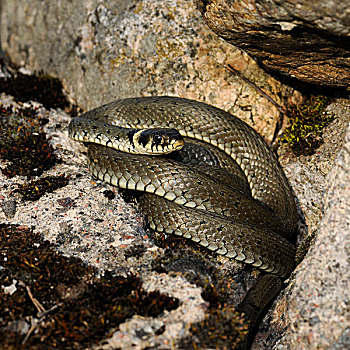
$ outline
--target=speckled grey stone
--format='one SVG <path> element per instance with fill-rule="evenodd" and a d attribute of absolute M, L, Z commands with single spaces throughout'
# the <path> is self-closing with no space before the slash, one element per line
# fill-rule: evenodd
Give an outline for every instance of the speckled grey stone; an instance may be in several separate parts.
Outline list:
<path fill-rule="evenodd" d="M 348 349 L 350 346 L 350 328 L 347 328 L 339 338 L 338 341 L 328 348 L 327 350 L 341 350 Z"/>
<path fill-rule="evenodd" d="M 290 321 L 290 325 L 286 335 L 280 340 L 278 349 L 326 349 L 336 344 L 344 332 L 348 329 L 350 322 L 350 194 L 350 125 L 349 125 L 344 143 L 338 154 L 334 165 L 326 181 L 324 201 L 324 215 L 317 234 L 317 238 L 314 245 L 303 262 L 299 265 L 296 271 L 295 281 L 289 297 L 289 307 L 286 315 Z M 350 348 L 350 342 L 346 345 Z"/>
<path fill-rule="evenodd" d="M 15 216 L 17 204 L 15 199 L 11 198 L 12 199 L 5 200 L 1 202 L 1 208 L 6 217 L 6 218 L 11 219 Z"/>
<path fill-rule="evenodd" d="M 286 172 L 297 196 L 305 221 L 304 234 L 316 233 L 316 239 L 309 252 L 293 273 L 286 288 L 274 304 L 273 309 L 265 318 L 253 346 L 254 350 L 260 349 L 291 350 L 326 349 L 334 347 L 347 341 L 346 333 L 350 323 L 350 171 L 350 104 L 348 100 L 340 100 L 329 106 L 328 111 L 334 114 L 336 118 L 326 129 L 324 134 L 325 142 L 315 155 L 302 157 L 283 159 Z"/>
<path fill-rule="evenodd" d="M 203 101 L 232 112 L 260 130 L 265 137 L 271 137 L 279 114 L 275 107 L 239 78 L 231 74 L 226 67 L 229 63 L 243 73 L 272 96 L 277 101 L 288 99 L 298 101 L 299 94 L 267 75 L 247 54 L 225 42 L 210 31 L 192 1 L 183 0 L 97 1 L 67 1 L 15 0 L 17 1 L 4 1 L 1 16 L 1 46 L 9 55 L 14 62 L 33 71 L 44 71 L 60 78 L 71 99 L 76 101 L 83 109 L 90 109 L 119 98 L 155 95 L 174 95 Z"/>

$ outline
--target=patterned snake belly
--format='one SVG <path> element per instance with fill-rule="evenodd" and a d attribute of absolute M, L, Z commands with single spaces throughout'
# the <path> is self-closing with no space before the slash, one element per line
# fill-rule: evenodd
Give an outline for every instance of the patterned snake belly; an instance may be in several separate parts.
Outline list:
<path fill-rule="evenodd" d="M 77 140 L 89 142 L 88 150 L 89 166 L 91 173 L 98 178 L 123 188 L 146 192 L 141 201 L 142 209 L 148 218 L 151 228 L 160 232 L 176 234 L 190 239 L 218 253 L 252 265 L 281 277 L 287 276 L 294 267 L 295 247 L 293 243 L 296 230 L 297 218 L 295 204 L 290 186 L 276 158 L 260 135 L 243 121 L 224 111 L 206 104 L 182 98 L 170 97 L 142 97 L 115 101 L 87 112 L 72 120 L 69 129 L 70 137 Z M 217 154 L 218 163 L 214 167 L 235 172 L 234 177 L 238 181 L 227 184 L 218 177 L 210 173 L 211 163 L 203 166 L 209 171 L 198 170 L 180 162 L 176 157 L 156 156 L 147 156 L 122 152 L 98 144 L 109 145 L 110 141 L 108 125 L 126 128 L 175 128 L 186 140 L 193 139 L 196 146 L 211 149 L 210 154 Z M 104 125 L 102 132 L 98 125 Z"/>

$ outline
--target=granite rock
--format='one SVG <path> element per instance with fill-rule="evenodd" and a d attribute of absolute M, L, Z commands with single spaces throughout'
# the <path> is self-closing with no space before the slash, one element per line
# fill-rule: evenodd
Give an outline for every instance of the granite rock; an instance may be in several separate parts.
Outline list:
<path fill-rule="evenodd" d="M 350 123 L 346 132 L 345 141 L 337 155 L 335 162 L 330 173 L 326 178 L 323 205 L 324 214 L 317 232 L 317 237 L 314 244 L 306 257 L 296 270 L 295 277 L 289 297 L 289 305 L 286 316 L 290 323 L 286 334 L 274 349 L 336 349 L 339 343 L 348 343 L 344 348 L 350 347 L 348 335 L 350 320 L 350 195 Z"/>
<path fill-rule="evenodd" d="M 70 97 L 84 109 L 90 109 L 119 98 L 155 95 L 171 95 L 190 98 L 205 102 L 230 111 L 259 129 L 266 138 L 271 138 L 279 114 L 276 108 L 259 95 L 254 89 L 227 70 L 226 66 L 230 64 L 268 93 L 278 102 L 300 101 L 300 95 L 268 75 L 246 54 L 222 40 L 210 31 L 192 1 L 181 0 L 103 1 L 93 0 L 86 2 L 67 1 L 51 2 L 18 0 L 20 1 L 3 1 L 1 19 L 1 47 L 9 56 L 13 62 L 32 71 L 43 71 L 60 78 Z M 262 122 L 261 115 L 266 116 Z"/>
<path fill-rule="evenodd" d="M 241 0 L 237 1 L 225 0 L 199 0 L 198 4 L 209 27 L 217 34 L 233 45 L 239 47 L 252 56 L 258 59 L 266 69 L 290 80 L 296 79 L 301 82 L 316 85 L 345 88 L 349 88 L 350 70 L 349 50 L 350 44 L 349 5 L 341 0 L 333 1 L 309 0 L 287 1 L 263 1 Z"/>
<path fill-rule="evenodd" d="M 309 349 L 337 349 L 338 344 L 346 343 L 349 348 L 348 336 L 350 316 L 349 301 L 350 296 L 349 241 L 350 228 L 349 177 L 350 103 L 346 100 L 340 100 L 328 106 L 328 111 L 337 117 L 326 129 L 324 133 L 325 142 L 314 155 L 295 158 L 281 155 L 281 160 L 297 197 L 303 217 L 301 228 L 300 241 L 308 234 L 316 237 L 312 242 L 309 252 L 293 273 L 286 288 L 276 301 L 272 309 L 260 326 L 260 330 L 253 345 L 253 349 L 276 349 L 280 350 Z"/>

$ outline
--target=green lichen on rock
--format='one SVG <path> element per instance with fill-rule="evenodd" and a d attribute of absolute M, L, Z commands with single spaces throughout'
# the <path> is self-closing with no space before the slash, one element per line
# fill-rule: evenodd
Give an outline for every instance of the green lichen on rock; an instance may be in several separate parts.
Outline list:
<path fill-rule="evenodd" d="M 20 175 L 29 177 L 41 175 L 46 170 L 50 168 L 57 162 L 57 158 L 55 154 L 52 146 L 47 138 L 41 126 L 47 122 L 47 120 L 39 117 L 35 109 L 31 108 L 18 108 L 16 109 L 12 106 L 6 107 L 0 104 L 0 158 L 9 162 L 6 165 L 2 170 L 3 174 L 9 177 Z"/>
<path fill-rule="evenodd" d="M 328 115 L 325 111 L 326 107 L 331 101 L 331 99 L 324 96 L 311 96 L 309 100 L 304 104 L 300 106 L 298 105 L 293 105 L 289 107 L 288 112 L 290 125 L 283 134 L 281 140 L 289 145 L 289 146 L 296 155 L 312 155 L 323 142 L 322 133 L 324 128 L 334 119 L 332 115 Z"/>

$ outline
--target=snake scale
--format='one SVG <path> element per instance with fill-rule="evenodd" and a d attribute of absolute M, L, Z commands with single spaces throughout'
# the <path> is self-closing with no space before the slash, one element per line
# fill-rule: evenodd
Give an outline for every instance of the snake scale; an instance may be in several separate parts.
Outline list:
<path fill-rule="evenodd" d="M 286 277 L 294 267 L 295 247 L 293 243 L 296 230 L 296 208 L 291 189 L 279 163 L 261 136 L 247 124 L 227 112 L 207 104 L 182 98 L 164 96 L 132 98 L 115 101 L 84 113 L 71 121 L 69 132 L 71 138 L 89 143 L 88 149 L 89 169 L 95 177 L 120 187 L 146 192 L 141 199 L 141 206 L 154 230 L 186 237 L 217 253 L 244 262 L 281 277 Z M 189 146 L 180 157 L 174 156 L 150 156 L 129 153 L 130 147 L 126 144 L 120 148 L 123 152 L 110 148 L 122 140 L 133 142 L 134 134 L 138 143 L 146 145 L 142 133 L 146 128 L 175 128 Z M 187 164 L 185 158 L 196 158 L 195 153 L 202 154 L 194 168 Z M 119 128 L 138 129 L 134 131 L 123 131 L 125 138 L 113 132 Z M 182 143 L 181 138 L 175 137 L 175 148 Z M 221 172 L 232 174 L 227 182 Z M 215 168 L 218 172 L 215 178 Z"/>

